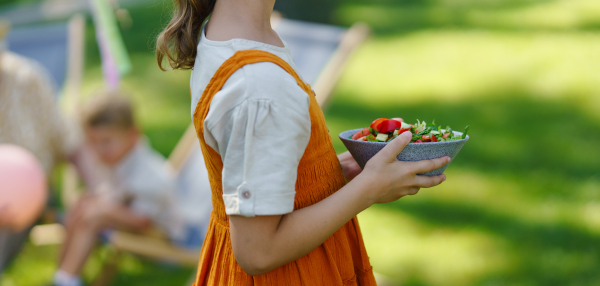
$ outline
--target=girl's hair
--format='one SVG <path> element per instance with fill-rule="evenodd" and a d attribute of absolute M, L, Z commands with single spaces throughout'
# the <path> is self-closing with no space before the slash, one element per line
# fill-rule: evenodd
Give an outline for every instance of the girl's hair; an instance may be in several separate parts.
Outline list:
<path fill-rule="evenodd" d="M 194 65 L 201 28 L 203 23 L 212 12 L 214 8 L 216 0 L 173 0 L 175 8 L 173 17 L 165 29 L 158 35 L 156 46 L 156 58 L 160 69 L 164 71 L 163 64 L 163 59 L 166 57 L 169 64 L 172 69 L 191 69 Z"/>

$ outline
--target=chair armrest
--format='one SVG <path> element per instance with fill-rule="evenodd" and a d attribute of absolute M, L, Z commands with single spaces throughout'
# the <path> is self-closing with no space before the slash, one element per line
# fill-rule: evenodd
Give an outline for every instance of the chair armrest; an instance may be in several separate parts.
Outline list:
<path fill-rule="evenodd" d="M 191 250 L 179 247 L 164 239 L 142 235 L 117 231 L 112 233 L 109 239 L 110 243 L 118 250 L 132 253 L 138 255 L 144 256 L 149 258 L 177 263 L 182 265 L 193 266 L 197 265 L 199 258 L 199 251 Z"/>

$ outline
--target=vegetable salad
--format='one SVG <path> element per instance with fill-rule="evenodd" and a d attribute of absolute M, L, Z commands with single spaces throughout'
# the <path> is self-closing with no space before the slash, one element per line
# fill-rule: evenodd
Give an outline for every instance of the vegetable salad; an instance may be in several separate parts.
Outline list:
<path fill-rule="evenodd" d="M 362 141 L 379 142 L 388 142 L 394 139 L 400 134 L 409 130 L 412 134 L 412 138 L 411 143 L 436 142 L 444 142 L 465 139 L 469 128 L 467 125 L 462 135 L 454 134 L 453 131 L 449 126 L 442 130 L 441 126 L 437 125 L 433 122 L 429 124 L 418 120 L 416 124 L 406 124 L 402 118 L 394 118 L 390 119 L 384 118 L 379 118 L 372 122 L 370 126 L 364 128 L 353 135 L 351 139 Z"/>

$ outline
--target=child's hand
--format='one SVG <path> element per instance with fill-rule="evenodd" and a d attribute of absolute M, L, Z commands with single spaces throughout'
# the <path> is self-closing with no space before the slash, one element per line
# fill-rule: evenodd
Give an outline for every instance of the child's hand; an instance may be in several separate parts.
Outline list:
<path fill-rule="evenodd" d="M 370 180 L 369 197 L 373 203 L 385 203 L 397 200 L 406 195 L 413 195 L 417 193 L 420 188 L 429 188 L 440 184 L 446 179 L 445 175 L 432 176 L 416 175 L 419 173 L 425 173 L 442 167 L 450 162 L 450 157 L 445 157 L 429 160 L 418 161 L 410 162 L 397 160 L 397 156 L 411 140 L 412 136 L 410 132 L 405 132 L 390 142 L 382 150 L 369 160 L 360 176 L 366 180 Z"/>

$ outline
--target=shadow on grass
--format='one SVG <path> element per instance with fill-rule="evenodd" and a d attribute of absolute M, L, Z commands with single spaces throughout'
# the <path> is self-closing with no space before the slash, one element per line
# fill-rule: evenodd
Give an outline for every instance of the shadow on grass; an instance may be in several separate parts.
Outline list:
<path fill-rule="evenodd" d="M 449 125 L 456 130 L 462 130 L 466 125 L 470 125 L 470 140 L 462 150 L 454 164 L 489 172 L 501 171 L 511 174 L 529 174 L 541 172 L 555 176 L 585 179 L 600 175 L 600 137 L 600 122 L 583 114 L 573 103 L 566 100 L 533 100 L 530 94 L 516 92 L 510 93 L 484 96 L 455 103 L 428 101 L 417 103 L 384 105 L 371 107 L 358 103 L 343 100 L 344 95 L 339 95 L 332 103 L 326 114 L 328 121 L 344 126 L 345 130 L 367 126 L 376 118 L 385 117 L 402 117 L 411 124 L 417 119 L 435 122 L 444 126 Z M 339 150 L 341 144 L 334 129 L 331 133 Z"/>
<path fill-rule="evenodd" d="M 133 286 L 140 285 L 138 286 L 151 285 L 185 285 L 192 278 L 195 273 L 195 269 L 191 267 L 183 267 L 175 265 L 157 263 L 144 260 L 141 260 L 140 271 L 142 273 L 134 272 L 120 272 L 115 278 L 111 285 L 126 285 Z"/>
<path fill-rule="evenodd" d="M 483 206 L 469 204 L 465 203 L 415 200 L 403 200 L 393 203 L 380 205 L 380 207 L 409 214 L 424 223 L 438 227 L 461 229 L 471 228 L 486 232 L 508 242 L 508 250 L 511 254 L 509 267 L 503 271 L 487 274 L 477 285 L 516 285 L 514 283 L 530 285 L 597 285 L 600 281 L 600 257 L 597 246 L 600 236 L 579 228 L 560 223 L 550 224 L 540 224 L 527 222 L 506 214 L 493 212 Z"/>

